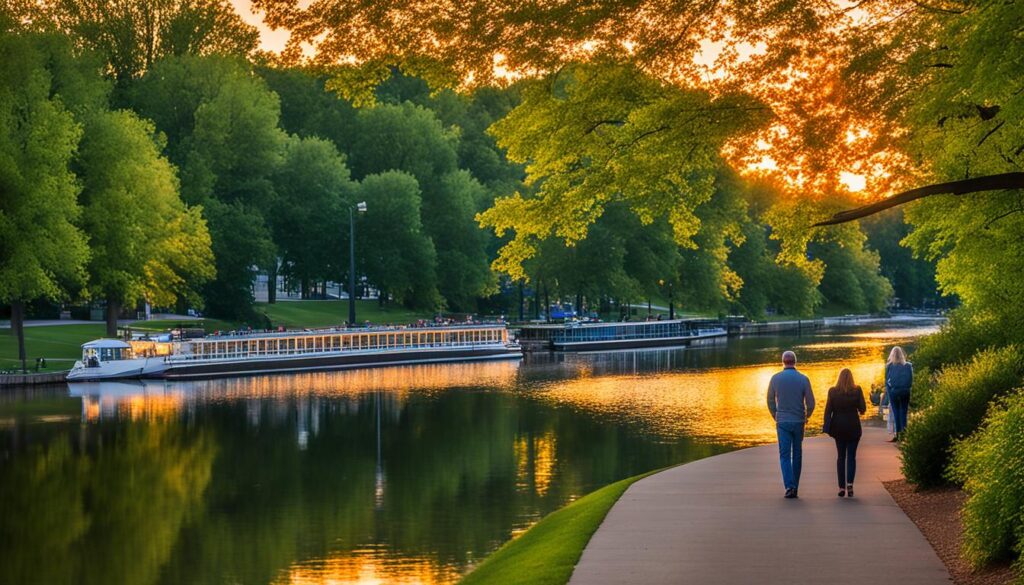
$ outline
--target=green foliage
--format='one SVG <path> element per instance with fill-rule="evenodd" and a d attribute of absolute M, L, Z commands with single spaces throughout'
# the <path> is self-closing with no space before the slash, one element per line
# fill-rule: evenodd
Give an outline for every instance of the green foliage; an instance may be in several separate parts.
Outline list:
<path fill-rule="evenodd" d="M 1020 339 L 1020 333 L 1007 327 L 988 316 L 978 316 L 967 307 L 962 307 L 948 313 L 948 322 L 944 323 L 939 332 L 921 339 L 914 352 L 915 366 L 928 368 L 937 371 L 948 365 L 967 362 L 976 354 L 991 348 L 996 348 L 1013 342 Z"/>
<path fill-rule="evenodd" d="M 878 253 L 865 248 L 866 237 L 857 225 L 845 225 L 827 232 L 822 239 L 809 245 L 809 252 L 824 264 L 824 271 L 819 289 L 826 303 L 855 312 L 877 313 L 886 309 L 893 294 L 893 288 L 889 281 L 880 274 L 880 261 Z"/>
<path fill-rule="evenodd" d="M 84 282 L 84 265 L 88 254 L 85 238 L 75 224 L 81 212 L 77 202 L 79 187 L 69 166 L 81 136 L 81 129 L 65 106 L 60 96 L 55 94 L 55 74 L 47 69 L 51 61 L 47 51 L 39 47 L 40 37 L 5 35 L 0 37 L 0 194 L 0 302 L 26 301 L 41 297 L 56 299 L 66 295 L 66 286 Z"/>
<path fill-rule="evenodd" d="M 368 210 L 358 221 L 357 254 L 368 280 L 385 295 L 408 307 L 432 310 L 439 307 L 440 301 L 437 285 L 437 256 L 433 243 L 423 230 L 421 222 L 421 202 L 418 183 L 412 175 L 398 171 L 390 171 L 365 177 L 359 187 L 358 193 L 360 200 L 366 201 Z"/>
<path fill-rule="evenodd" d="M 205 285 L 203 292 L 207 310 L 210 314 L 238 320 L 252 319 L 253 296 L 251 287 L 256 274 L 256 266 L 271 264 L 275 253 L 270 231 L 265 224 L 263 216 L 238 202 L 224 203 L 216 199 L 209 199 L 204 206 L 204 212 L 212 238 L 212 248 L 214 255 L 217 278 Z"/>
<path fill-rule="evenodd" d="M 922 487 L 940 485 L 945 477 L 955 441 L 966 437 L 979 427 L 992 400 L 1019 386 L 1024 375 L 1024 353 L 1019 346 L 1012 345 L 1003 348 L 984 351 L 977 354 L 971 362 L 961 365 L 947 367 L 937 375 L 929 407 L 912 414 L 900 444 L 903 461 L 903 471 L 908 480 Z"/>
<path fill-rule="evenodd" d="M 536 252 L 537 243 L 552 235 L 570 243 L 586 238 L 588 227 L 603 214 L 605 206 L 612 201 L 626 201 L 645 224 L 657 217 L 668 217 L 678 243 L 689 246 L 701 223 L 694 210 L 712 197 L 722 143 L 737 133 L 753 129 L 763 118 L 764 107 L 748 96 L 730 93 L 714 97 L 703 91 L 667 87 L 630 66 L 610 64 L 590 64 L 569 67 L 524 90 L 522 103 L 491 128 L 501 147 L 507 149 L 509 160 L 526 164 L 527 184 L 537 186 L 536 195 L 519 193 L 498 200 L 492 208 L 480 215 L 481 225 L 493 228 L 499 237 L 511 231 L 515 237 L 503 247 L 494 267 L 516 279 L 523 276 L 522 263 Z"/>
<path fill-rule="evenodd" d="M 863 219 L 860 224 L 867 237 L 867 246 L 879 253 L 881 273 L 892 283 L 894 295 L 901 307 L 923 307 L 936 301 L 937 284 L 935 280 L 935 263 L 915 256 L 909 247 L 901 244 L 911 230 L 904 221 L 902 209 L 896 209 Z"/>
<path fill-rule="evenodd" d="M 180 201 L 174 167 L 160 155 L 159 145 L 154 141 L 152 125 L 125 111 L 95 113 L 89 118 L 77 161 L 83 187 L 80 200 L 83 207 L 82 226 L 89 240 L 91 255 L 88 267 L 90 290 L 95 296 L 131 305 L 143 299 L 157 306 L 171 306 L 181 297 L 195 304 L 199 303 L 198 288 L 213 276 L 213 260 L 206 223 L 200 215 L 200 208 L 188 208 Z"/>
<path fill-rule="evenodd" d="M 519 537 L 507 543 L 462 579 L 459 585 L 488 584 L 524 584 L 561 585 L 568 582 L 584 548 L 611 508 L 629 486 L 656 471 L 618 481 L 589 494 L 545 517 Z"/>
<path fill-rule="evenodd" d="M 35 15 L 35 20 L 45 19 L 83 45 L 102 55 L 115 78 L 125 80 L 140 76 L 163 56 L 190 54 L 231 54 L 245 56 L 254 54 L 260 40 L 256 27 L 246 24 L 228 0 L 141 0 L 125 3 L 109 0 L 86 2 L 75 0 L 44 0 Z"/>
<path fill-rule="evenodd" d="M 356 110 L 351 104 L 325 89 L 325 79 L 314 72 L 299 68 L 261 67 L 256 70 L 271 90 L 279 96 L 281 109 L 280 126 L 285 132 L 303 137 L 318 137 L 330 140 L 343 152 L 348 152 L 355 135 L 355 122 Z"/>
<path fill-rule="evenodd" d="M 316 137 L 304 138 L 292 137 L 286 142 L 283 163 L 273 179 L 277 196 L 270 219 L 274 239 L 282 262 L 281 273 L 303 283 L 303 292 L 308 291 L 310 281 L 331 279 L 339 280 L 342 273 L 342 251 L 347 249 L 347 240 L 343 241 L 343 231 L 347 231 L 348 205 L 354 203 L 356 187 L 349 179 L 349 171 L 342 156 L 331 142 Z"/>
<path fill-rule="evenodd" d="M 418 183 L 422 198 L 421 220 L 424 231 L 432 240 L 437 256 L 438 275 L 437 286 L 449 307 L 456 310 L 471 310 L 475 308 L 475 298 L 489 294 L 495 290 L 495 281 L 489 269 L 486 253 L 486 237 L 473 220 L 479 204 L 487 195 L 482 186 L 468 173 L 457 168 L 456 135 L 444 129 L 434 114 L 425 108 L 405 102 L 400 105 L 384 105 L 358 111 L 358 131 L 350 159 L 355 176 L 360 177 L 389 170 L 400 170 L 412 175 Z"/>
<path fill-rule="evenodd" d="M 251 318 L 253 268 L 274 263 L 275 247 L 266 218 L 272 213 L 275 195 L 273 178 L 283 162 L 285 135 L 278 127 L 279 105 L 277 96 L 239 60 L 233 58 L 184 56 L 164 59 L 156 64 L 133 87 L 132 101 L 140 114 L 153 120 L 157 128 L 168 136 L 168 157 L 181 168 L 181 188 L 185 201 L 192 205 L 201 204 L 209 227 L 216 264 L 216 279 L 206 285 L 203 294 L 210 314 L 236 319 Z"/>
<path fill-rule="evenodd" d="M 964 533 L 964 553 L 977 567 L 994 560 L 1014 557 L 1018 558 L 1018 569 L 1023 568 L 1019 559 L 1024 550 L 1024 440 L 1024 393 L 1019 391 L 992 404 L 984 423 L 976 433 L 955 445 L 949 476 L 963 485 L 968 497 L 963 509 Z"/>

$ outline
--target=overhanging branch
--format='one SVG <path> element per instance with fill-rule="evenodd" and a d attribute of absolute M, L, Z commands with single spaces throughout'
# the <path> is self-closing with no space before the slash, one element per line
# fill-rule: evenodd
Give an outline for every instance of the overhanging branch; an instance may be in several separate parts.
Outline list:
<path fill-rule="evenodd" d="M 837 213 L 828 219 L 814 224 L 814 227 L 833 225 L 844 223 L 872 215 L 890 208 L 898 206 L 927 196 L 939 194 L 951 194 L 958 195 L 996 190 L 1015 189 L 1024 189 L 1024 172 L 1012 172 L 924 186 L 899 193 L 877 202 L 857 208 Z"/>

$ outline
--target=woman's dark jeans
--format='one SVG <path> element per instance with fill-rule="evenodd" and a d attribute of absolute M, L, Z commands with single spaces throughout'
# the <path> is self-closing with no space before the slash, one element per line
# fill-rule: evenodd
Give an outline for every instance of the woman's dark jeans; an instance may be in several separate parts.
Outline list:
<path fill-rule="evenodd" d="M 835 439 L 837 450 L 837 478 L 840 489 L 845 489 L 847 485 L 853 485 L 856 471 L 856 451 L 860 438 L 851 440 L 847 440 Z"/>
<path fill-rule="evenodd" d="M 894 429 L 897 434 L 902 433 L 906 426 L 909 406 L 910 394 L 909 390 L 904 391 L 896 390 L 891 392 L 889 396 L 894 418 Z"/>

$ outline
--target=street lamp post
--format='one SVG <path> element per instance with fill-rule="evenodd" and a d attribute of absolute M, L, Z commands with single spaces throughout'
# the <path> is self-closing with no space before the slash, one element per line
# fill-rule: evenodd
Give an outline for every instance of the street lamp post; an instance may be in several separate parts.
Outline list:
<path fill-rule="evenodd" d="M 670 280 L 668 283 L 669 301 L 669 319 L 672 320 L 675 318 L 674 311 L 673 286 L 673 284 Z M 663 287 L 666 284 L 664 279 L 659 279 L 658 284 Z"/>
<path fill-rule="evenodd" d="M 349 206 L 350 224 L 350 254 L 349 287 L 348 293 L 349 299 L 349 312 L 348 321 L 350 326 L 355 326 L 356 322 L 355 287 L 355 221 L 354 223 L 355 212 L 366 212 L 367 206 L 365 202 L 360 202 L 353 206 Z"/>

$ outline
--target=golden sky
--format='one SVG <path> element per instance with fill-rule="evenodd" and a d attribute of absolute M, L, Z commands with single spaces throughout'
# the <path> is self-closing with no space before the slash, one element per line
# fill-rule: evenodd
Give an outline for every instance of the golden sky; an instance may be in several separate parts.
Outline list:
<path fill-rule="evenodd" d="M 284 47 L 288 38 L 288 32 L 284 30 L 270 30 L 263 22 L 262 14 L 254 14 L 252 10 L 252 5 L 251 0 L 229 0 L 241 17 L 246 22 L 257 27 L 260 33 L 261 45 L 264 50 L 276 52 L 280 52 Z"/>

